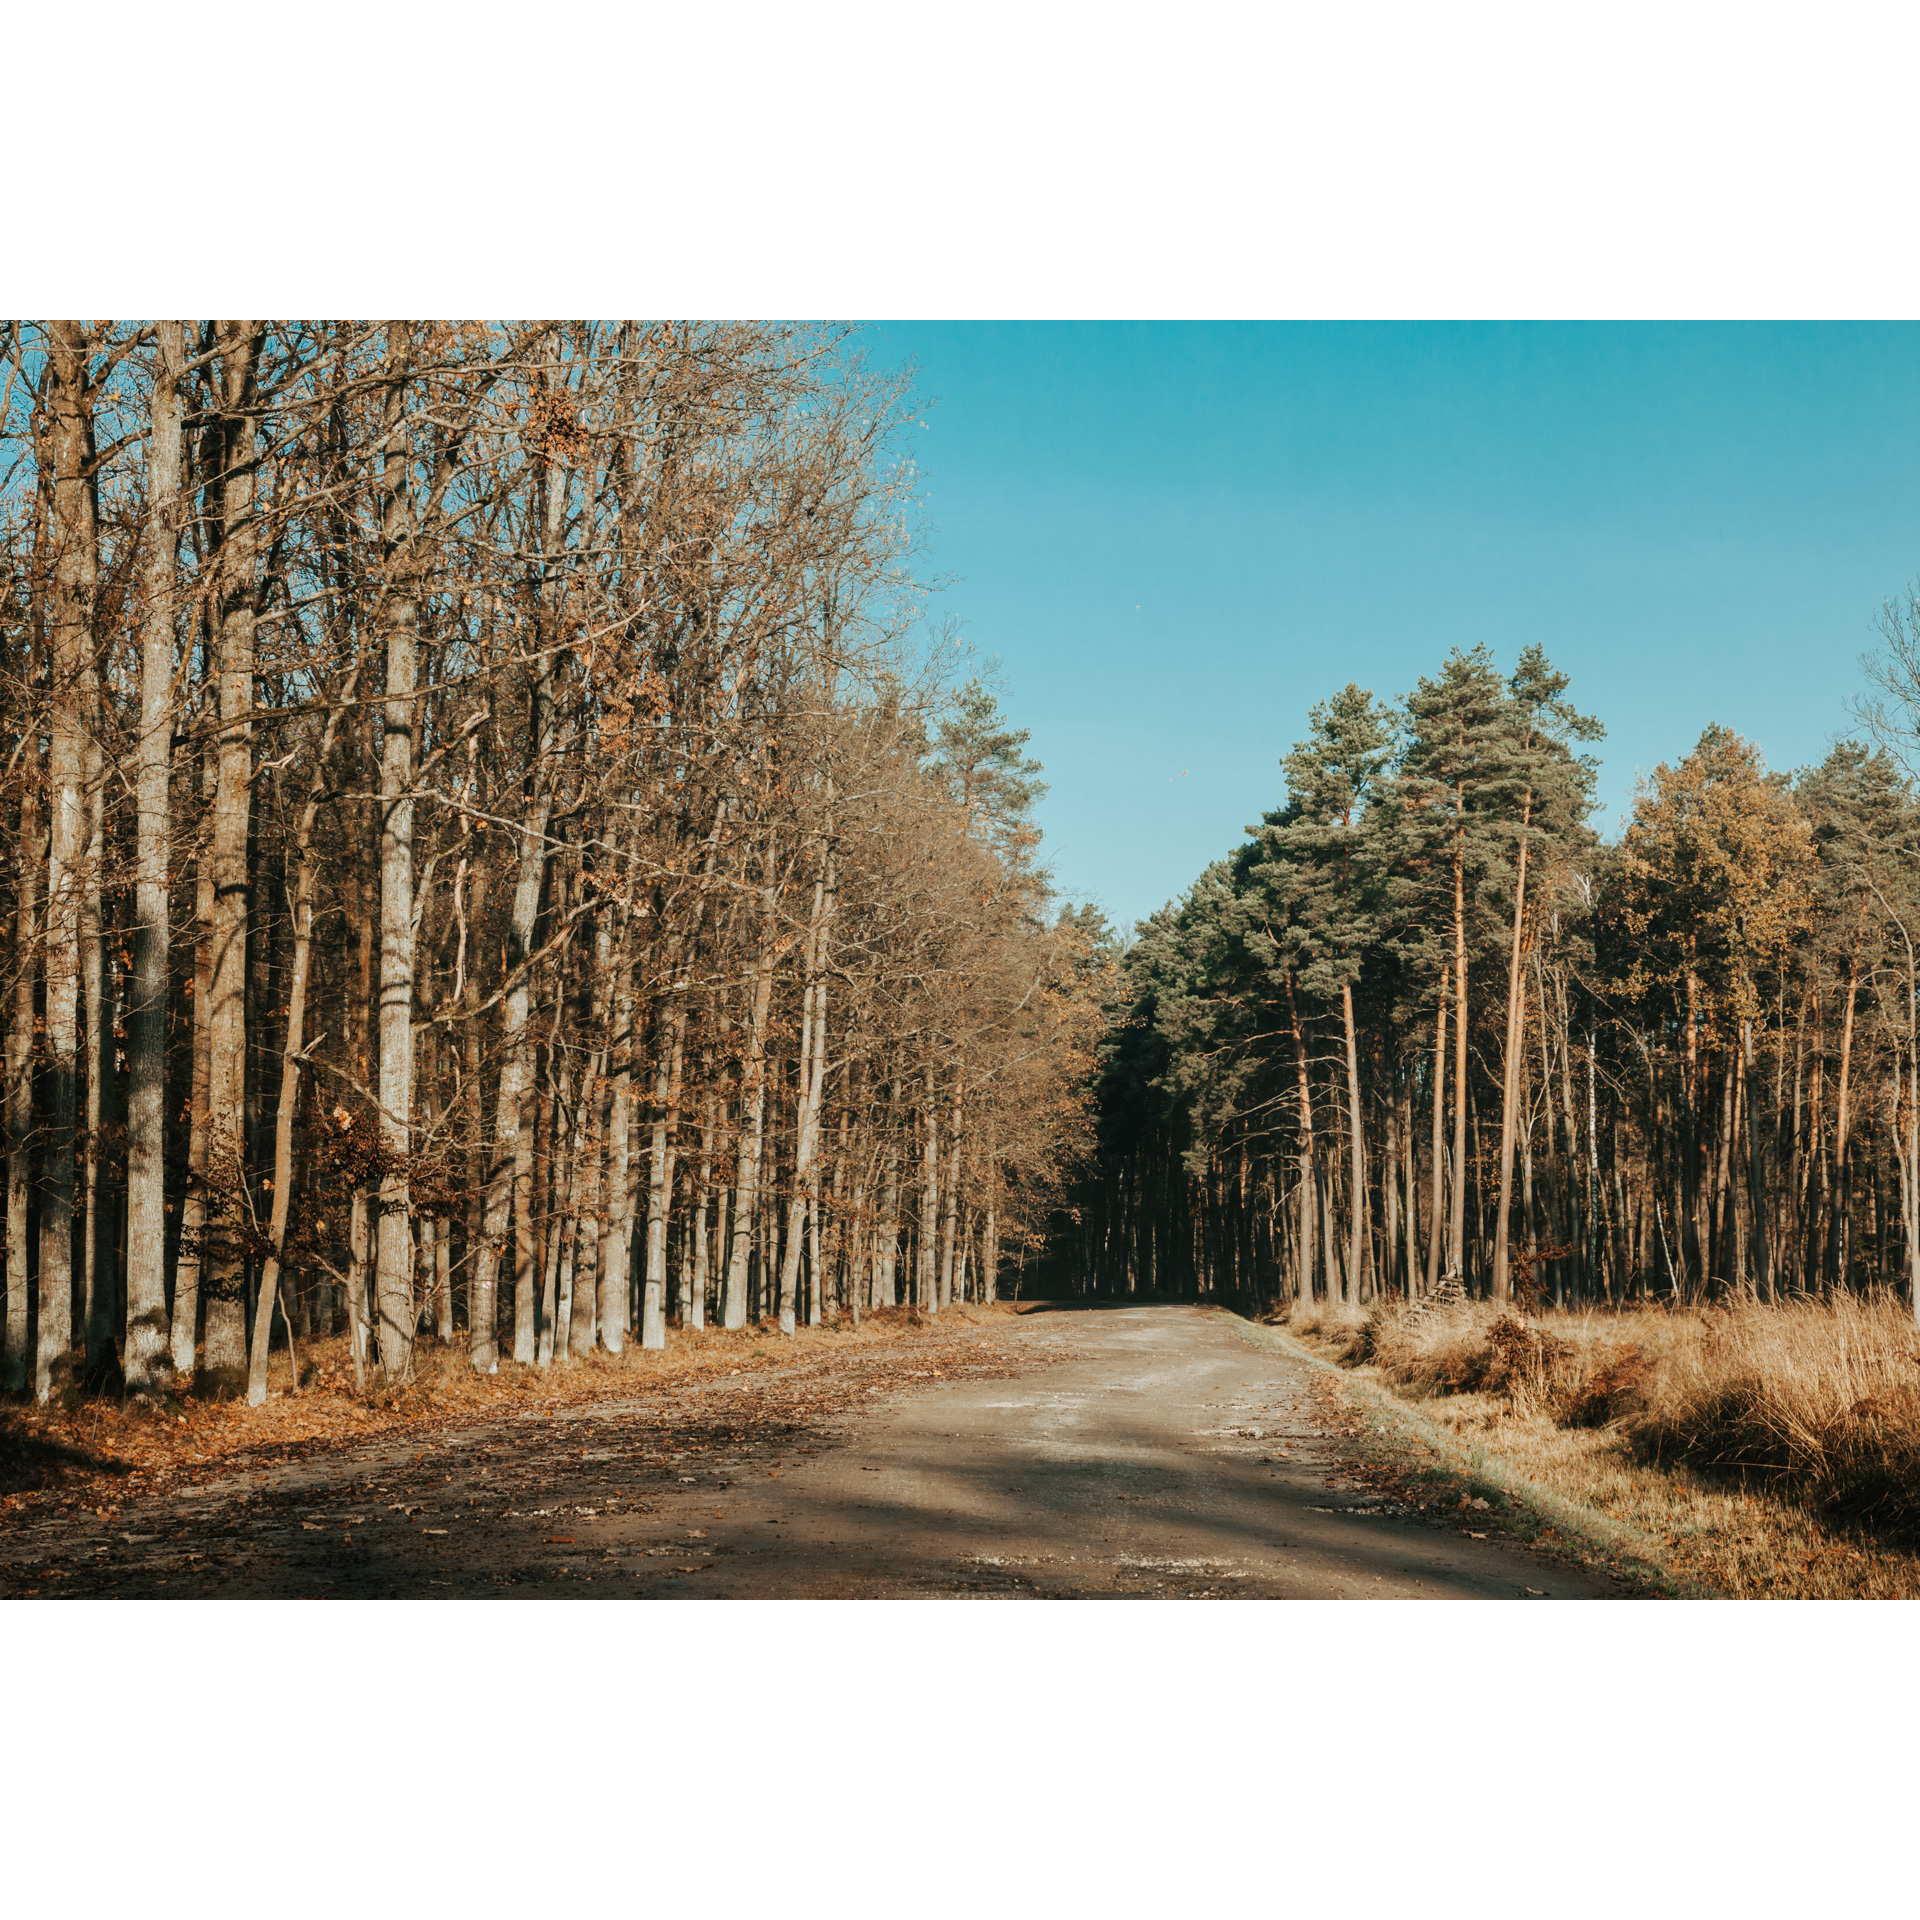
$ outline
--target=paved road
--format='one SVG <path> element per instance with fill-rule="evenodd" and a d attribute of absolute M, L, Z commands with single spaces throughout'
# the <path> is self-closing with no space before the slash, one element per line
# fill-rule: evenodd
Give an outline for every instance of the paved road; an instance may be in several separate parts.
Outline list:
<path fill-rule="evenodd" d="M 1250 1342 L 1227 1315 L 1182 1306 L 1033 1313 L 949 1346 L 944 1379 L 906 1386 L 897 1370 L 873 1385 L 840 1384 L 773 1430 L 729 1417 L 729 1395 L 754 1393 L 765 1381 L 737 1375 L 672 1395 L 474 1427 L 425 1448 L 371 1445 L 121 1511 L 109 1531 L 41 1530 L 0 1550 L 5 1591 L 187 1595 L 710 1597 L 1614 1597 L 1615 1583 L 1374 1497 L 1344 1469 L 1345 1444 L 1318 1419 L 1310 1366 Z"/>

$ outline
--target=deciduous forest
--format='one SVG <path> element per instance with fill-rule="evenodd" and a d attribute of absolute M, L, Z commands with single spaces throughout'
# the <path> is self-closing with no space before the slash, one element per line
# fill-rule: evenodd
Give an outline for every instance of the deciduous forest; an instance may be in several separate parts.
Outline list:
<path fill-rule="evenodd" d="M 905 1302 L 985 1301 L 1034 1241 L 1079 1134 L 1104 989 L 1079 918 L 1057 914 L 1034 852 L 1038 766 L 949 638 L 925 636 L 905 384 L 870 370 L 845 331 L 760 324 L 52 321 L 12 323 L 0 345 L 0 732 L 4 746 L 5 1389 L 49 1397 L 170 1386 L 260 1401 L 290 1342 L 346 1335 L 355 1383 L 405 1380 L 419 1341 L 462 1350 L 480 1372 L 664 1344 L 669 1326 L 817 1323 Z"/>

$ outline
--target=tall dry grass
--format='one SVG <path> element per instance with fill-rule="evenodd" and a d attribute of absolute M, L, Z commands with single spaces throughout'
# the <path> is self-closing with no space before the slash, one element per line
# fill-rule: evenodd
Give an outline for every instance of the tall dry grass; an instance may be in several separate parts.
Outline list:
<path fill-rule="evenodd" d="M 1544 1417 L 1560 1428 L 1603 1429 L 1643 1462 L 1672 1464 L 1804 1503 L 1893 1539 L 1920 1541 L 1920 1341 L 1910 1309 L 1896 1298 L 1846 1297 L 1677 1311 L 1654 1307 L 1529 1319 L 1475 1302 L 1421 1316 L 1395 1305 L 1361 1319 L 1323 1310 L 1295 1329 L 1333 1347 L 1348 1365 L 1370 1365 L 1419 1396 L 1492 1395 L 1516 1415 Z"/>

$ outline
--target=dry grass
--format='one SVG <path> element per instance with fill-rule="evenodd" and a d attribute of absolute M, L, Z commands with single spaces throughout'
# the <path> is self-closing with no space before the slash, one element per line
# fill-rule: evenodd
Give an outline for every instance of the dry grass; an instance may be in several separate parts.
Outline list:
<path fill-rule="evenodd" d="M 1900 1301 L 1845 1299 L 1679 1312 L 1654 1308 L 1527 1319 L 1475 1303 L 1415 1318 L 1396 1308 L 1363 1317 L 1336 1309 L 1295 1317 L 1290 1330 L 1348 1367 L 1365 1369 L 1418 1403 L 1468 1451 L 1483 1454 L 1645 1542 L 1640 1550 L 1678 1577 L 1721 1592 L 1806 1597 L 1920 1597 L 1920 1391 L 1920 1343 L 1909 1311 Z"/>
<path fill-rule="evenodd" d="M 787 1340 L 770 1321 L 738 1331 L 670 1329 L 666 1350 L 645 1352 L 632 1345 L 618 1358 L 597 1351 L 590 1359 L 539 1368 L 502 1359 L 496 1375 L 477 1375 L 467 1361 L 464 1335 L 450 1346 L 425 1337 L 416 1346 L 413 1378 L 404 1386 L 355 1394 L 345 1337 L 300 1344 L 298 1390 L 285 1352 L 272 1356 L 269 1399 L 257 1410 L 235 1401 L 211 1403 L 178 1396 L 151 1406 L 102 1396 L 67 1409 L 15 1403 L 0 1406 L 0 1515 L 38 1503 L 38 1495 L 87 1485 L 154 1486 L 357 1443 L 520 1413 L 560 1414 L 570 1407 L 627 1399 L 686 1384 L 708 1374 L 790 1372 L 859 1356 L 904 1379 L 939 1376 L 944 1348 L 957 1336 L 978 1337 L 1012 1314 L 1011 1306 L 960 1306 L 929 1320 L 907 1307 L 863 1316 L 862 1326 L 801 1327 Z"/>

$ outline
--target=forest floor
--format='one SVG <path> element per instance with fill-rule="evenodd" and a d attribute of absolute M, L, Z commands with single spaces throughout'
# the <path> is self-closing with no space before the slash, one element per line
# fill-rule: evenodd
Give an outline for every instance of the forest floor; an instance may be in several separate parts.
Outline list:
<path fill-rule="evenodd" d="M 793 1597 L 1605 1597 L 1663 1590 L 1645 1569 L 1542 1527 L 1500 1487 L 1394 1448 L 1323 1362 L 1217 1309 L 1167 1305 L 1081 1310 L 1034 1304 L 951 1310 L 934 1321 L 897 1311 L 850 1330 L 671 1333 L 668 1351 L 473 1378 L 458 1353 L 424 1345 L 417 1385 L 371 1401 L 339 1386 L 337 1345 L 302 1358 L 311 1383 L 260 1408 L 182 1405 L 151 1415 L 99 1402 L 59 1415 L 9 1407 L 0 1422 L 0 1595 L 166 1597 Z"/>
<path fill-rule="evenodd" d="M 1911 1377 L 1913 1341 L 1908 1317 L 1873 1304 L 1686 1313 L 1639 1307 L 1606 1314 L 1543 1314 L 1523 1323 L 1545 1338 L 1560 1376 L 1544 1383 L 1500 1379 L 1489 1341 L 1502 1316 L 1482 1302 L 1405 1331 L 1400 1316 L 1316 1311 L 1284 1329 L 1262 1326 L 1257 1337 L 1313 1358 L 1332 1392 L 1358 1419 L 1383 1474 L 1417 1463 L 1507 1496 L 1538 1539 L 1608 1561 L 1675 1596 L 1754 1598 L 1920 1598 L 1920 1561 L 1907 1530 L 1881 1533 L 1838 1510 L 1857 1484 L 1878 1492 L 1882 1506 L 1910 1509 L 1916 1491 L 1910 1386 L 1889 1391 L 1879 1374 Z M 1866 1428 L 1873 1477 L 1840 1452 Z M 1757 1466 L 1715 1467 L 1744 1449 Z M 1610 1387 L 1614 1404 L 1592 1406 Z"/>

